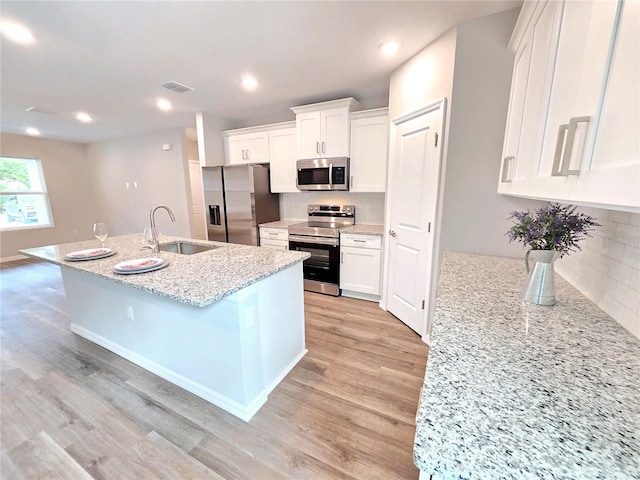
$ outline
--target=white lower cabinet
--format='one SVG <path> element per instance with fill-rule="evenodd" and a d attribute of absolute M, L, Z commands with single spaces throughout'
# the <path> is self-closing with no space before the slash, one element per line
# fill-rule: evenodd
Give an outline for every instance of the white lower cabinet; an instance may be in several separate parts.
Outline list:
<path fill-rule="evenodd" d="M 288 250 L 288 230 L 286 229 L 266 227 L 260 227 L 260 246 L 263 247 L 282 250 Z"/>
<path fill-rule="evenodd" d="M 380 297 L 381 257 L 381 243 L 382 237 L 373 235 L 341 234 L 340 249 L 340 286 L 343 295 L 374 301 L 378 301 Z"/>

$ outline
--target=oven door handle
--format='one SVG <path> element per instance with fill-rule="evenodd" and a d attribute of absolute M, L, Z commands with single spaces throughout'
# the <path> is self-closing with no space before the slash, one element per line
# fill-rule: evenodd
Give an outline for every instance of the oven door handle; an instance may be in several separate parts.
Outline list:
<path fill-rule="evenodd" d="M 308 244 L 316 244 L 334 246 L 339 246 L 339 238 L 319 237 L 311 237 L 295 235 L 290 234 L 287 239 L 291 242 L 296 242 Z"/>

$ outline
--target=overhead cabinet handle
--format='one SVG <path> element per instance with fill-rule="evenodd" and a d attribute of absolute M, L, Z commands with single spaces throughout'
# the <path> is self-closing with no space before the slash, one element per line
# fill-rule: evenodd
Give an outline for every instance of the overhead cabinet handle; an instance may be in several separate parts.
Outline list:
<path fill-rule="evenodd" d="M 320 142 L 316 142 L 316 151 L 319 155 L 321 153 L 320 150 Z"/>
<path fill-rule="evenodd" d="M 502 169 L 501 182 L 513 182 L 513 173 L 515 158 L 515 156 L 508 156 L 503 158 L 503 162 Z"/>
<path fill-rule="evenodd" d="M 571 158 L 574 148 L 576 135 L 578 128 L 578 124 L 583 123 L 589 124 L 590 120 L 590 116 L 572 117 L 568 124 L 564 124 L 559 126 L 558 136 L 551 175 L 556 176 L 578 175 L 581 172 L 579 163 L 576 168 L 570 170 Z"/>
<path fill-rule="evenodd" d="M 326 146 L 324 141 L 321 142 L 322 146 L 322 152 L 323 154 L 327 152 L 326 151 L 325 146 Z"/>

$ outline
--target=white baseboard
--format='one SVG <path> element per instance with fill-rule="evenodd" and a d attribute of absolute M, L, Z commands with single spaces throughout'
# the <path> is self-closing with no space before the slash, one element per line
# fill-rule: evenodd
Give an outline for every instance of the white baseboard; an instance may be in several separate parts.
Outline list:
<path fill-rule="evenodd" d="M 374 302 L 380 302 L 380 295 L 375 295 L 357 292 L 343 289 L 342 292 L 342 296 L 364 300 Z"/>
<path fill-rule="evenodd" d="M 17 256 L 13 256 L 0 258 L 0 263 L 10 262 L 13 261 L 20 260 L 28 258 L 27 256 L 21 255 L 15 255 Z"/>

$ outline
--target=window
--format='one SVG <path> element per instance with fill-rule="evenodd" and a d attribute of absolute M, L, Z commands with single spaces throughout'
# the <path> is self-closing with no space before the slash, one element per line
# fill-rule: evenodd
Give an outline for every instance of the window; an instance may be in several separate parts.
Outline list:
<path fill-rule="evenodd" d="M 52 225 L 50 210 L 45 181 L 40 160 L 35 159 L 0 157 L 0 230 L 48 226 Z"/>

